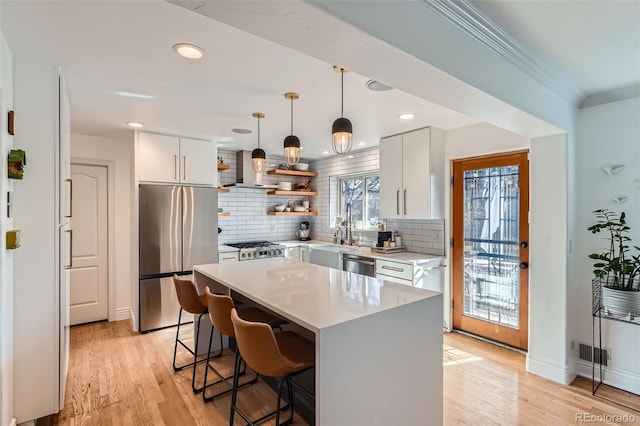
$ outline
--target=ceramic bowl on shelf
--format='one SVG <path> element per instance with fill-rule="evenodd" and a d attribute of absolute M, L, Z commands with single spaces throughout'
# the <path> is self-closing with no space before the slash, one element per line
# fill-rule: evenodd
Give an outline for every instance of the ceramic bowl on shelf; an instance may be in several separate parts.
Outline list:
<path fill-rule="evenodd" d="M 286 204 L 283 204 L 279 205 L 275 205 L 274 207 L 275 211 L 279 212 L 283 212 L 287 206 Z"/>
<path fill-rule="evenodd" d="M 309 163 L 297 163 L 293 165 L 293 169 L 299 171 L 308 171 L 309 167 Z"/>
<path fill-rule="evenodd" d="M 277 186 L 278 186 L 278 190 L 289 191 L 293 190 L 292 189 L 292 183 L 290 182 L 279 182 Z"/>
<path fill-rule="evenodd" d="M 295 206 L 293 209 L 294 212 L 304 212 L 307 210 L 302 206 Z"/>

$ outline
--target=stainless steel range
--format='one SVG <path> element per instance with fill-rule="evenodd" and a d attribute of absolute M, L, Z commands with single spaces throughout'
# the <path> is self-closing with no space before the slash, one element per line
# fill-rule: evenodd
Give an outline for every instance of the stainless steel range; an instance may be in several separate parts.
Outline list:
<path fill-rule="evenodd" d="M 283 257 L 284 255 L 285 246 L 265 241 L 248 241 L 250 242 L 226 243 L 226 245 L 239 249 L 239 253 L 238 258 L 240 261 L 275 257 Z"/>

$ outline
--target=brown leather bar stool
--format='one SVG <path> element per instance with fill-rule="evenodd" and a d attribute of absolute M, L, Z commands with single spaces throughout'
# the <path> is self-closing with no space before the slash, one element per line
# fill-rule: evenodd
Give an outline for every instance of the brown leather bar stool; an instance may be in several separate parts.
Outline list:
<path fill-rule="evenodd" d="M 207 354 L 207 358 L 204 358 L 198 361 L 196 352 L 198 347 L 201 321 L 203 316 L 208 313 L 207 302 L 205 295 L 199 295 L 196 287 L 192 280 L 185 279 L 181 279 L 174 273 L 173 281 L 180 307 L 176 337 L 174 345 L 173 366 L 175 372 L 179 371 L 185 368 L 193 366 L 192 381 L 192 389 L 194 393 L 202 392 L 204 388 L 204 382 L 202 387 L 195 387 L 196 368 L 199 363 L 207 362 L 210 358 L 210 354 Z M 181 320 L 183 310 L 198 316 L 196 324 L 195 347 L 192 349 L 185 344 L 179 337 Z M 178 345 L 179 344 L 193 355 L 193 362 L 188 363 L 181 366 L 176 366 L 176 360 Z M 214 330 L 212 327 L 209 339 L 209 351 L 211 346 Z M 220 343 L 221 351 L 213 357 L 218 357 L 222 355 L 222 335 L 220 335 Z"/>
<path fill-rule="evenodd" d="M 209 316 L 213 327 L 221 334 L 231 338 L 235 337 L 234 329 L 231 320 L 231 310 L 235 308 L 235 304 L 231 297 L 224 295 L 214 294 L 210 292 L 209 287 L 205 287 L 205 295 L 208 305 Z M 215 398 L 228 393 L 232 391 L 232 384 L 227 381 L 235 376 L 236 372 L 234 363 L 234 372 L 231 376 L 225 377 L 209 364 L 210 358 L 207 358 L 207 368 L 205 372 L 203 398 L 204 402 L 209 402 Z M 259 321 L 267 324 L 271 327 L 282 330 L 281 326 L 287 324 L 289 321 L 271 314 L 261 309 L 253 307 L 238 309 L 239 315 L 244 319 L 250 321 Z M 224 382 L 228 388 L 210 396 L 206 396 L 206 388 L 216 385 Z M 210 368 L 220 379 L 212 383 L 207 383 L 208 371 Z M 243 383 L 240 387 L 257 382 L 257 376 L 253 380 Z M 238 358 L 239 351 L 236 348 L 236 358 Z M 244 369 L 237 374 L 241 375 L 244 374 Z M 208 351 L 211 354 L 211 342 Z"/>
<path fill-rule="evenodd" d="M 293 385 L 308 393 L 293 381 L 292 377 L 315 366 L 315 344 L 292 331 L 285 331 L 275 334 L 269 325 L 264 323 L 247 321 L 239 317 L 237 310 L 232 308 L 231 316 L 240 356 L 248 366 L 260 375 L 278 379 L 277 403 L 275 411 L 252 421 L 236 406 L 238 387 L 238 374 L 235 375 L 233 387 L 230 420 L 230 426 L 234 421 L 234 416 L 236 412 L 250 425 L 255 425 L 276 414 L 276 426 L 280 426 L 280 413 L 290 408 L 291 412 L 289 417 L 282 425 L 290 423 L 293 419 L 294 412 Z M 289 404 L 281 408 L 282 383 L 287 383 Z M 240 358 L 236 357 L 236 372 L 240 364 Z"/>

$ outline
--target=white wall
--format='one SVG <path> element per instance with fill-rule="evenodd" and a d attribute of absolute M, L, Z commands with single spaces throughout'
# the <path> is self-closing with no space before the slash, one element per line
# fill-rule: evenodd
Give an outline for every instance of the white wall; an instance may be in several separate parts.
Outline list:
<path fill-rule="evenodd" d="M 131 173 L 131 146 L 133 142 L 133 131 L 130 140 L 124 139 L 112 139 L 95 136 L 76 134 L 71 134 L 71 155 L 72 161 L 82 159 L 108 161 L 114 165 L 115 171 L 115 200 L 108 200 L 115 203 L 115 239 L 116 249 L 110 252 L 115 254 L 115 268 L 110 267 L 108 271 L 115 271 L 115 280 L 109 282 L 115 282 L 115 300 L 110 301 L 109 320 L 120 320 L 129 318 L 131 303 L 131 287 L 137 284 L 131 281 L 132 272 L 132 263 L 138 257 L 132 254 L 131 247 L 128 243 L 132 235 L 131 218 L 131 193 L 133 186 L 133 179 Z"/>
<path fill-rule="evenodd" d="M 5 234 L 7 230 L 13 229 L 13 218 L 7 218 L 4 203 L 7 191 L 13 191 L 13 182 L 7 178 L 7 164 L 6 159 L 9 151 L 13 146 L 13 137 L 7 132 L 7 111 L 13 110 L 13 64 L 12 53 L 3 35 L 0 32 L 0 89 L 1 93 L 0 104 L 0 150 L 2 160 L 0 164 L 0 194 L 2 194 L 3 206 L 0 217 L 0 307 L 0 425 L 8 425 L 13 416 L 13 400 L 12 396 L 13 382 L 13 252 L 6 250 Z"/>
<path fill-rule="evenodd" d="M 567 190 L 568 186 L 567 157 L 567 138 L 565 134 L 533 139 L 531 143 L 530 160 L 530 208 L 529 329 L 529 350 L 527 356 L 527 371 L 543 376 L 564 384 L 569 384 L 575 376 L 569 365 L 568 356 L 570 343 L 568 339 L 567 306 L 569 296 L 567 289 Z"/>
<path fill-rule="evenodd" d="M 485 123 L 479 124 L 451 130 L 445 132 L 445 169 L 450 177 L 453 173 L 451 164 L 453 160 L 525 149 L 529 148 L 529 139 Z M 451 241 L 451 189 L 449 185 L 445 195 L 445 234 L 444 241 Z M 450 284 L 445 286 L 445 301 L 451 300 L 451 252 L 447 247 L 446 254 L 448 268 L 444 269 L 444 282 Z M 445 328 L 451 330 L 451 311 L 449 303 L 445 303 Z"/>
<path fill-rule="evenodd" d="M 591 289 L 592 261 L 586 257 L 590 253 L 603 251 L 605 243 L 601 234 L 595 236 L 586 230 L 594 221 L 593 210 L 604 208 L 619 212 L 626 212 L 634 245 L 640 245 L 640 188 L 631 181 L 640 176 L 640 97 L 579 110 L 577 119 L 576 174 L 577 179 L 576 212 L 575 256 L 570 258 L 575 291 L 571 296 L 576 299 L 576 335 L 570 337 L 592 345 Z M 605 382 L 640 395 L 640 326 L 608 320 L 603 320 L 603 347 L 609 350 L 610 360 L 605 375 Z M 619 174 L 611 177 L 604 173 L 601 166 L 624 163 L 625 169 Z M 591 377 L 591 363 L 578 362 L 578 374 Z M 611 196 L 628 196 L 628 202 L 621 204 L 613 203 Z"/>

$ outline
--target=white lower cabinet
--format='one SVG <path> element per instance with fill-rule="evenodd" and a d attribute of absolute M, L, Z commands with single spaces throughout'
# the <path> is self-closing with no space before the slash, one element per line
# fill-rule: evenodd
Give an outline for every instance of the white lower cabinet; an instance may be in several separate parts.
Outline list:
<path fill-rule="evenodd" d="M 310 248 L 305 246 L 296 246 L 292 247 L 287 247 L 285 251 L 285 257 L 290 258 L 304 262 L 309 262 L 309 258 Z"/>
<path fill-rule="evenodd" d="M 238 252 L 220 252 L 219 255 L 219 263 L 235 262 L 239 261 L 238 254 Z"/>
<path fill-rule="evenodd" d="M 403 263 L 384 260 L 376 259 L 376 264 L 375 268 L 376 272 L 376 278 L 380 278 L 386 280 L 406 285 L 413 286 L 413 264 L 409 263 Z"/>

